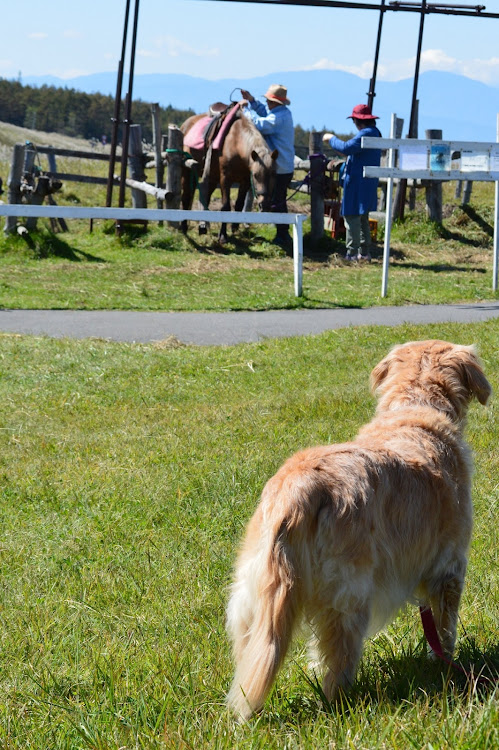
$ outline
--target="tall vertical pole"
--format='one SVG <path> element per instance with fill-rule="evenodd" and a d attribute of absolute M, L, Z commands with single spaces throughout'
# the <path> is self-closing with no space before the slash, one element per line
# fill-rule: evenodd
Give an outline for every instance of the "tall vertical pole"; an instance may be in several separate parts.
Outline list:
<path fill-rule="evenodd" d="M 493 249 L 493 291 L 497 291 L 498 285 L 498 270 L 499 248 L 499 182 L 495 180 L 495 215 L 494 226 Z M 499 115 L 498 113 L 496 123 L 496 139 L 499 143 Z"/>
<path fill-rule="evenodd" d="M 126 0 L 126 5 L 121 55 L 118 67 L 117 83 L 115 97 L 113 123 L 108 178 L 106 200 L 106 207 L 112 206 L 112 195 L 116 157 L 116 153 L 120 116 L 123 73 L 127 36 L 130 4 L 130 0 Z"/>
<path fill-rule="evenodd" d="M 421 53 L 422 47 L 423 34 L 427 0 L 422 0 L 421 9 L 421 13 L 419 33 L 413 87 L 410 122 L 409 127 L 409 138 L 413 138 L 417 137 L 417 120 L 416 116 L 417 110 L 417 94 L 419 74 Z"/>
<path fill-rule="evenodd" d="M 418 110 L 417 103 L 417 96 L 419 73 L 423 34 L 427 0 L 422 0 L 420 24 L 413 87 L 408 138 L 417 138 L 417 114 Z M 407 186 L 407 179 L 400 179 L 396 195 L 395 218 L 402 220 L 404 216 Z"/>
<path fill-rule="evenodd" d="M 381 4 L 376 44 L 374 61 L 373 66 L 373 74 L 370 81 L 368 96 L 368 105 L 372 111 L 375 94 L 375 90 L 378 64 L 380 47 L 382 27 L 385 8 L 385 0 L 381 0 Z"/>
<path fill-rule="evenodd" d="M 392 213 L 393 175 L 388 178 L 387 189 L 384 248 L 383 259 L 381 296 L 386 298 L 388 287 L 388 277 L 391 233 Z M 390 139 L 396 139 L 397 121 L 396 114 L 392 114 L 390 134 Z M 388 158 L 388 167 L 392 170 L 395 165 L 395 148 L 390 148 Z"/>
<path fill-rule="evenodd" d="M 139 7 L 139 0 L 135 0 L 134 22 L 133 24 L 131 53 L 129 79 L 129 86 L 125 108 L 124 131 L 123 137 L 122 156 L 120 178 L 119 203 L 119 207 L 123 207 L 125 195 L 128 148 L 130 134 L 131 114 L 134 68 Z"/>

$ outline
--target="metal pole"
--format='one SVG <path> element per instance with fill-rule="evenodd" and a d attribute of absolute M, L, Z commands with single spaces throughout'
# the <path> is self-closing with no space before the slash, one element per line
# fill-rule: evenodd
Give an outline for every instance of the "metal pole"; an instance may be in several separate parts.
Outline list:
<path fill-rule="evenodd" d="M 385 0 L 381 0 L 380 14 L 379 19 L 374 61 L 373 66 L 373 74 L 370 83 L 368 95 L 368 105 L 372 111 L 375 94 L 375 89 L 378 63 L 380 47 L 382 27 L 385 8 Z"/>
<path fill-rule="evenodd" d="M 129 137 L 130 135 L 131 111 L 133 84 L 135 55 L 139 6 L 139 0 L 135 0 L 134 24 L 133 25 L 131 54 L 129 80 L 129 86 L 125 108 L 126 107 L 124 123 L 124 130 L 120 179 L 119 202 L 120 207 L 124 207 L 125 192 Z"/>
<path fill-rule="evenodd" d="M 415 138 L 417 135 L 417 129 L 416 125 L 417 119 L 417 94 L 421 53 L 426 5 L 426 0 L 422 0 L 420 11 L 421 12 L 417 51 L 414 78 L 408 138 Z M 396 197 L 396 218 L 400 220 L 404 218 L 407 184 L 407 179 L 400 179 Z"/>
<path fill-rule="evenodd" d="M 385 219 L 385 230 L 382 277 L 382 285 L 381 296 L 386 298 L 388 286 L 388 276 L 389 262 L 392 213 L 393 176 L 388 177 L 387 190 L 386 214 Z M 397 119 L 396 114 L 392 114 L 391 122 L 390 137 L 392 139 L 396 138 L 396 129 Z M 393 170 L 395 163 L 395 148 L 389 149 L 388 167 Z"/>
<path fill-rule="evenodd" d="M 126 0 L 126 4 L 121 56 L 119 63 L 114 109 L 114 115 L 112 119 L 113 125 L 112 131 L 110 156 L 106 200 L 106 207 L 112 206 L 112 195 L 116 157 L 116 153 L 121 104 L 121 97 L 123 74 L 124 60 L 126 45 L 130 4 L 130 0 Z"/>
<path fill-rule="evenodd" d="M 423 35 L 425 14 L 426 12 L 426 4 L 427 0 L 422 0 L 421 9 L 421 13 L 419 33 L 414 78 L 409 131 L 409 138 L 415 138 L 417 134 L 416 131 L 417 94 L 419 74 L 420 63 Z"/>
<path fill-rule="evenodd" d="M 498 269 L 499 247 L 499 182 L 495 180 L 495 212 L 494 227 L 493 250 L 493 291 L 497 291 L 498 285 Z M 496 124 L 496 139 L 499 143 L 499 115 L 498 113 Z"/>
<path fill-rule="evenodd" d="M 294 285 L 295 297 L 301 297 L 303 292 L 303 221 L 305 217 L 302 215 L 295 215 L 295 221 L 292 226 L 293 240 L 293 255 L 294 277 Z"/>

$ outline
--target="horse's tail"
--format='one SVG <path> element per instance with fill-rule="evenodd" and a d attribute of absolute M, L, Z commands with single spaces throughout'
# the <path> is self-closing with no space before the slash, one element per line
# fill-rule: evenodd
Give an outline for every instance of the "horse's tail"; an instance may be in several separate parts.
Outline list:
<path fill-rule="evenodd" d="M 301 601 L 309 574 L 304 557 L 300 552 L 302 534 L 299 529 L 304 519 L 297 507 L 294 496 L 301 488 L 288 486 L 288 490 L 280 488 L 273 498 L 273 512 L 267 504 L 265 515 L 260 505 L 250 523 L 236 569 L 236 574 L 227 611 L 227 626 L 232 639 L 236 671 L 227 699 L 229 706 L 239 715 L 245 719 L 262 706 L 289 647 L 294 625 L 301 608 Z"/>

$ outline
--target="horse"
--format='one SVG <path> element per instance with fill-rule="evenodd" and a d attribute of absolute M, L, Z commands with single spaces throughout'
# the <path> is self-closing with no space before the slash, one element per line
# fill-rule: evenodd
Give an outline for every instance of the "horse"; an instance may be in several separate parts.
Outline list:
<path fill-rule="evenodd" d="M 204 209 L 208 210 L 213 191 L 220 185 L 222 200 L 222 211 L 231 211 L 230 191 L 233 184 L 238 183 L 239 187 L 235 207 L 235 211 L 242 211 L 247 193 L 251 189 L 261 211 L 269 211 L 271 207 L 271 198 L 274 184 L 275 162 L 278 154 L 277 150 L 271 150 L 262 136 L 251 121 L 237 112 L 220 148 L 207 149 L 205 144 L 199 147 L 184 144 L 184 149 L 198 164 L 203 176 L 203 180 L 199 190 L 199 199 Z M 195 188 L 190 169 L 184 166 L 182 174 L 181 200 L 183 209 L 191 210 Z M 189 117 L 180 128 L 185 136 L 207 115 L 203 114 Z M 227 241 L 227 223 L 221 223 L 218 240 L 222 245 Z M 206 233 L 206 224 L 200 224 L 199 234 Z M 182 225 L 182 231 L 187 232 L 187 220 Z M 232 224 L 232 232 L 236 231 L 238 224 Z"/>

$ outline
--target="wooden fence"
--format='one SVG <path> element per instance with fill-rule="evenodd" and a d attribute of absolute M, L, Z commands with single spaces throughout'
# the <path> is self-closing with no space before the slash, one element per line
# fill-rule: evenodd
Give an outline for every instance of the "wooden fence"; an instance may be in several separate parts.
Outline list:
<path fill-rule="evenodd" d="M 156 198 L 156 207 L 177 210 L 180 206 L 181 175 L 183 166 L 195 168 L 196 162 L 185 158 L 183 150 L 183 133 L 174 125 L 169 125 L 167 134 L 161 135 L 159 123 L 159 105 L 153 103 L 152 111 L 154 140 L 152 152 L 144 153 L 140 125 L 131 125 L 128 161 L 129 176 L 125 183 L 131 189 L 132 205 L 134 209 L 147 209 L 147 195 Z M 57 171 L 56 156 L 111 162 L 109 155 L 98 152 L 39 146 L 28 143 L 14 146 L 8 182 L 8 203 L 41 205 L 46 199 L 50 205 L 56 205 L 54 195 L 65 182 L 77 182 L 108 186 L 107 207 L 111 206 L 112 187 L 121 185 L 118 176 L 110 174 L 108 178 Z M 295 171 L 306 171 L 306 180 L 295 179 L 291 184 L 291 191 L 306 192 L 310 197 L 311 242 L 317 242 L 324 234 L 325 216 L 339 215 L 340 204 L 337 196 L 330 194 L 339 165 L 338 160 L 328 161 L 323 154 L 321 133 L 311 132 L 309 144 L 309 158 L 304 161 L 295 157 Z M 426 187 L 427 211 L 429 218 L 441 221 L 441 194 L 438 202 L 438 189 L 419 180 L 412 180 L 408 205 L 414 207 L 416 188 Z M 381 190 L 378 208 L 382 211 L 386 210 L 387 179 L 382 175 L 380 179 Z M 46 154 L 49 168 L 42 171 L 35 167 L 35 157 Z M 472 180 L 464 182 L 463 203 L 468 202 L 471 194 Z M 16 230 L 16 217 L 9 216 L 4 231 L 11 232 Z M 66 228 L 64 217 L 50 218 L 54 229 L 58 220 L 61 230 Z M 146 179 L 146 169 L 154 169 L 154 184 Z M 36 217 L 30 215 L 26 228 L 33 229 L 36 225 Z M 461 196 L 463 180 L 457 180 L 456 197 Z M 397 133 L 401 132 L 404 121 L 397 117 Z M 251 210 L 251 201 L 245 205 L 245 210 Z M 116 155 L 114 159 L 120 163 L 121 157 Z M 401 200 L 396 195 L 395 206 Z M 396 186 L 400 179 L 394 177 Z"/>

